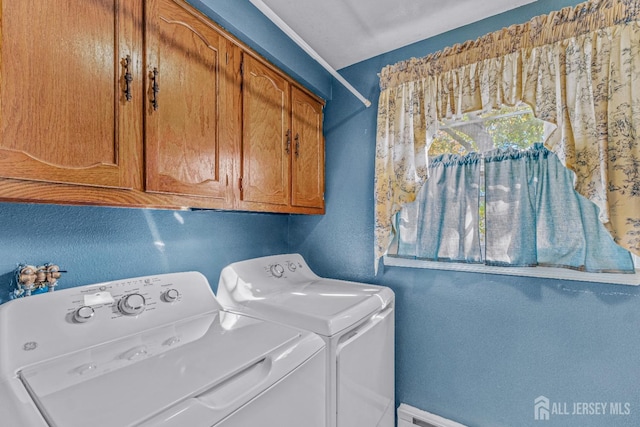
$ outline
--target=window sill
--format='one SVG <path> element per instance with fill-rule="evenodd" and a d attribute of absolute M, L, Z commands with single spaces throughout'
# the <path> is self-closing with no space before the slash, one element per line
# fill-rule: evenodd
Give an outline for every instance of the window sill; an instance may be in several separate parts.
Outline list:
<path fill-rule="evenodd" d="M 390 266 L 441 270 L 505 275 L 531 277 L 590 282 L 618 284 L 636 286 L 640 285 L 640 269 L 636 268 L 636 274 L 600 273 L 590 273 L 561 268 L 543 267 L 503 267 L 489 266 L 481 264 L 473 264 L 438 262 L 432 261 L 411 259 L 391 256 L 384 256 L 384 266 Z"/>

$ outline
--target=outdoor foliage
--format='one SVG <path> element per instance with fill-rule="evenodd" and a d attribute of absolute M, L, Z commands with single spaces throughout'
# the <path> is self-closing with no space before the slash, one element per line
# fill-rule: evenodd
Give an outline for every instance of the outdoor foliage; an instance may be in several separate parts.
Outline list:
<path fill-rule="evenodd" d="M 440 154 L 451 153 L 462 155 L 477 151 L 484 152 L 497 148 L 525 148 L 539 142 L 543 142 L 544 136 L 544 122 L 534 117 L 530 107 L 524 104 L 514 107 L 505 106 L 500 109 L 485 113 L 467 113 L 460 119 L 449 120 L 441 124 L 440 129 L 429 150 L 429 156 L 435 156 Z"/>

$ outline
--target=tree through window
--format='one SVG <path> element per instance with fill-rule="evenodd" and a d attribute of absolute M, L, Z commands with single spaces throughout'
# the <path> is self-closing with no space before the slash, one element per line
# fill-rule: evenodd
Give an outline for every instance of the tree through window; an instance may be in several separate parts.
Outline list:
<path fill-rule="evenodd" d="M 473 152 L 483 153 L 498 148 L 527 148 L 536 143 L 543 143 L 545 135 L 545 123 L 534 116 L 530 107 L 524 103 L 513 107 L 507 106 L 486 113 L 478 112 L 464 114 L 461 119 L 449 119 L 442 122 L 438 132 L 429 150 L 430 157 L 449 153 L 463 155 Z"/>

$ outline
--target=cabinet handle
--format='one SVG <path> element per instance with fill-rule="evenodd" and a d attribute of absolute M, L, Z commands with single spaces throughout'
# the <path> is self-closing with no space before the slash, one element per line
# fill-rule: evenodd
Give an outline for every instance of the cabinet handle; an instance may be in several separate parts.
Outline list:
<path fill-rule="evenodd" d="M 289 128 L 286 133 L 287 138 L 286 143 L 286 154 L 288 155 L 290 154 L 291 140 L 291 131 Z"/>
<path fill-rule="evenodd" d="M 299 156 L 299 150 L 300 144 L 299 135 L 300 134 L 296 133 L 295 140 L 295 155 L 297 159 Z"/>
<path fill-rule="evenodd" d="M 126 101 L 132 101 L 131 87 L 131 83 L 133 79 L 130 69 L 131 63 L 131 58 L 128 54 L 123 60 L 124 69 L 125 71 L 124 78 L 125 86 L 124 93 Z"/>
<path fill-rule="evenodd" d="M 159 73 L 157 67 L 154 67 L 152 72 L 150 72 L 150 76 L 152 84 L 151 89 L 152 89 L 152 93 L 151 104 L 153 108 L 154 111 L 158 110 L 158 91 L 159 93 L 158 75 Z"/>

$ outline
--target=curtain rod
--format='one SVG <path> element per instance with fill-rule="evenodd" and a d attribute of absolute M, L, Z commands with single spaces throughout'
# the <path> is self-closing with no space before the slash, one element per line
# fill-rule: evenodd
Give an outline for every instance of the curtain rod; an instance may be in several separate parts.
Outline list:
<path fill-rule="evenodd" d="M 326 70 L 363 103 L 366 107 L 370 107 L 371 102 L 367 99 L 347 81 L 312 48 L 290 27 L 271 9 L 261 0 L 250 0 L 253 5 L 255 6 L 277 26 L 295 42 L 300 47 L 322 66 Z"/>

